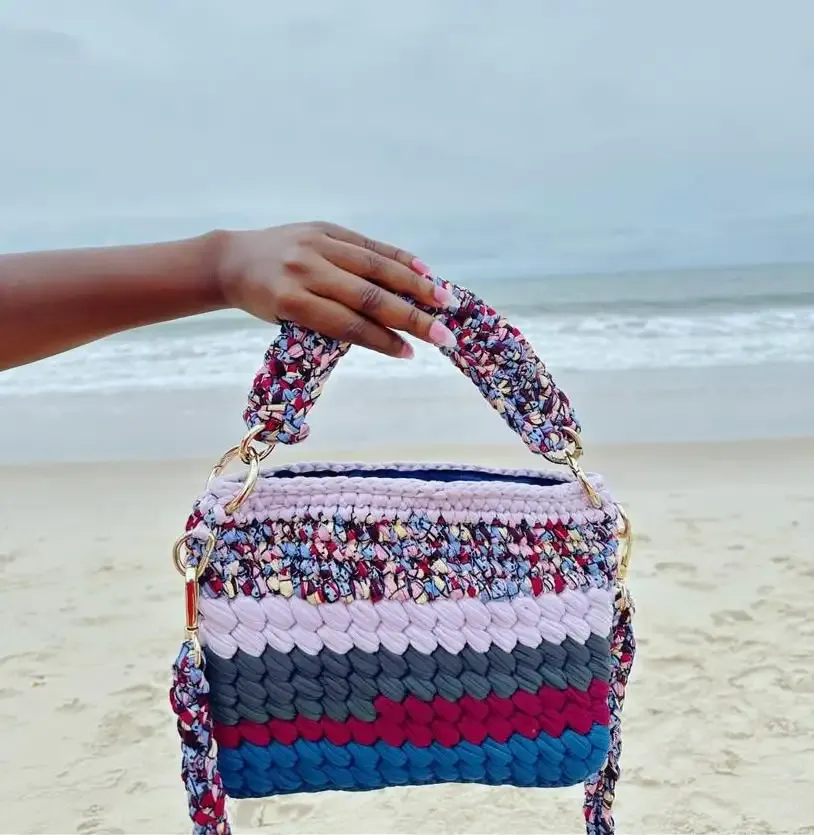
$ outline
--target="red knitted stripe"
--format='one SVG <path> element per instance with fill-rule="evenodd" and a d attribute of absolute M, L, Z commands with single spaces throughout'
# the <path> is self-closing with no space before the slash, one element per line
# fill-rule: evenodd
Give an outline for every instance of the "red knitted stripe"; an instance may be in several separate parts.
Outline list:
<path fill-rule="evenodd" d="M 436 696 L 431 702 L 423 702 L 410 695 L 401 704 L 380 695 L 373 701 L 379 717 L 371 723 L 352 717 L 343 723 L 324 717 L 317 721 L 298 716 L 293 721 L 275 720 L 265 723 L 242 721 L 234 727 L 215 723 L 214 734 L 218 744 L 226 748 L 236 748 L 243 741 L 264 747 L 275 741 L 288 746 L 300 738 L 310 741 L 326 740 L 342 746 L 352 741 L 369 746 L 380 740 L 397 747 L 407 742 L 424 748 L 435 742 L 449 748 L 464 740 L 479 746 L 487 737 L 504 744 L 514 733 L 533 740 L 541 734 L 559 738 L 567 728 L 583 735 L 588 734 L 594 724 L 609 726 L 608 683 L 595 679 L 586 692 L 570 688 L 563 690 L 546 687 L 534 694 L 519 690 L 510 698 L 500 698 L 491 693 L 485 700 L 477 700 L 467 695 L 454 703 Z"/>

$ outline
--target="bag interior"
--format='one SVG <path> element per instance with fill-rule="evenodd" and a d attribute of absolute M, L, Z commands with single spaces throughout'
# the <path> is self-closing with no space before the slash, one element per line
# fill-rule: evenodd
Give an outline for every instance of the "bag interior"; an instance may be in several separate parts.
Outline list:
<path fill-rule="evenodd" d="M 368 469 L 343 469 L 339 470 L 323 469 L 299 472 L 284 469 L 266 473 L 266 477 L 281 478 L 321 478 L 340 477 L 420 480 L 442 482 L 494 482 L 517 483 L 538 486 L 558 486 L 563 484 L 565 480 L 543 474 L 538 476 L 459 469 L 436 469 L 427 467 L 406 470 L 382 468 Z"/>

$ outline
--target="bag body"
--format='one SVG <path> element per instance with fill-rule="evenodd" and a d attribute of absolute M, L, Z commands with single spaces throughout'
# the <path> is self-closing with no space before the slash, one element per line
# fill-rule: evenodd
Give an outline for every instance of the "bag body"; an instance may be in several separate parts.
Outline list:
<path fill-rule="evenodd" d="M 175 565 L 185 578 L 187 636 L 175 664 L 171 698 L 182 740 L 183 775 L 196 834 L 229 833 L 224 800 L 326 790 L 370 790 L 392 786 L 463 782 L 540 788 L 586 784 L 585 816 L 588 833 L 613 833 L 611 809 L 620 753 L 620 711 L 635 646 L 630 621 L 633 607 L 623 581 L 629 549 L 629 523 L 598 476 L 586 476 L 579 466 L 579 426 L 568 401 L 520 333 L 468 291 L 446 284 L 460 301 L 459 310 L 439 316 L 458 338 L 458 349 L 445 352 L 535 453 L 569 467 L 563 472 L 430 463 L 309 463 L 260 470 L 262 461 L 278 443 L 297 443 L 309 434 L 305 416 L 348 346 L 286 323 L 270 348 L 250 394 L 246 437 L 217 464 L 174 549 Z M 246 475 L 222 477 L 222 469 L 235 457 L 249 466 Z"/>

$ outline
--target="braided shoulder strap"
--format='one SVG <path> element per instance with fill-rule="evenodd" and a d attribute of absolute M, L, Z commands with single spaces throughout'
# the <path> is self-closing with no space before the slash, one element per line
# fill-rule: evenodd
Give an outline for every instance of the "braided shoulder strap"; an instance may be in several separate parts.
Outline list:
<path fill-rule="evenodd" d="M 580 428 L 567 396 L 558 388 L 544 365 L 520 331 L 467 289 L 433 279 L 453 292 L 460 304 L 456 311 L 429 311 L 452 331 L 458 343 L 454 350 L 440 349 L 477 387 L 485 398 L 535 454 L 558 453 L 566 449 Z M 304 440 L 309 433 L 306 417 L 335 366 L 351 346 L 287 322 L 266 353 L 264 363 L 255 378 L 244 417 L 249 429 L 262 425 L 255 438 L 268 443 L 294 444 Z"/>

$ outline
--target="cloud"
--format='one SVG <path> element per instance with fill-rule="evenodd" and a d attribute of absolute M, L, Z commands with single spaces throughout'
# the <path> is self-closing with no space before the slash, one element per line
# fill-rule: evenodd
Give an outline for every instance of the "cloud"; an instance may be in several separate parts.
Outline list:
<path fill-rule="evenodd" d="M 406 235 L 450 252 L 471 249 L 498 255 L 512 245 L 512 256 L 555 268 L 605 263 L 748 258 L 814 258 L 814 238 L 799 220 L 784 228 L 785 214 L 814 219 L 814 114 L 808 104 L 814 84 L 814 7 L 808 0 L 685 2 L 517 0 L 503 4 L 457 0 L 384 3 L 373 0 L 311 0 L 293 4 L 251 0 L 151 0 L 66 4 L 58 0 L 5 0 L 0 9 L 0 108 L 7 115 L 0 139 L 0 227 L 7 236 L 88 237 L 105 221 L 125 237 L 156 228 L 184 229 L 228 219 L 253 224 L 322 216 L 355 223 L 391 238 Z M 440 242 L 436 230 L 440 223 L 452 231 Z"/>

